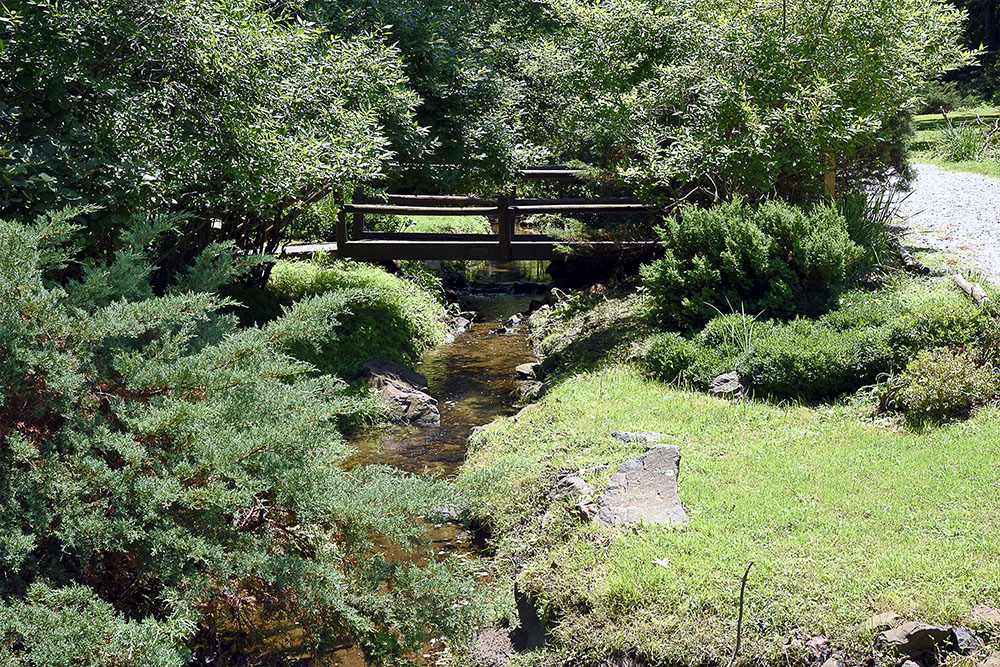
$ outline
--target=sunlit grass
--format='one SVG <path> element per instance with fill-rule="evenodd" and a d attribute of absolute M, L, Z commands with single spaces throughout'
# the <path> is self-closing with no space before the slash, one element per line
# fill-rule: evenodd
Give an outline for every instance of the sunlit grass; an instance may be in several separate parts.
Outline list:
<path fill-rule="evenodd" d="M 847 408 L 816 409 L 755 403 L 732 403 L 653 382 L 627 366 L 617 366 L 567 379 L 517 421 L 500 420 L 478 436 L 463 476 L 478 491 L 483 510 L 498 527 L 500 555 L 528 563 L 520 580 L 566 614 L 556 631 L 564 651 L 579 654 L 625 648 L 662 661 L 692 662 L 727 656 L 734 638 L 739 579 L 748 562 L 754 561 L 747 598 L 746 657 L 778 658 L 788 638 L 826 634 L 838 644 L 866 645 L 872 636 L 860 627 L 870 615 L 888 610 L 928 622 L 967 623 L 973 604 L 1000 604 L 1000 411 L 991 408 L 965 424 L 920 433 L 891 430 L 863 421 Z M 545 493 L 558 472 L 607 465 L 587 476 L 600 489 L 619 464 L 644 450 L 607 437 L 616 429 L 658 431 L 682 449 L 680 496 L 691 520 L 686 526 L 614 530 L 582 525 L 563 507 L 549 508 Z M 549 511 L 544 530 L 538 517 Z"/>

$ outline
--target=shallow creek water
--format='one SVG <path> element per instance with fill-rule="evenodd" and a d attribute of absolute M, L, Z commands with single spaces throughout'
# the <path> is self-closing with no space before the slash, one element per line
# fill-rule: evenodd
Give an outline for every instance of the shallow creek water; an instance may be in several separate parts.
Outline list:
<path fill-rule="evenodd" d="M 442 425 L 433 428 L 401 426 L 379 427 L 363 430 L 349 439 L 356 453 L 347 461 L 347 467 L 372 464 L 388 465 L 409 472 L 425 472 L 440 477 L 450 477 L 455 473 L 465 458 L 467 440 L 475 427 L 516 411 L 517 378 L 515 366 L 534 360 L 524 324 L 511 333 L 500 332 L 507 317 L 526 310 L 538 294 L 499 294 L 473 289 L 462 297 L 462 308 L 475 311 L 476 315 L 469 332 L 455 336 L 455 340 L 428 352 L 414 369 L 428 377 L 428 394 L 438 399 Z M 456 525 L 446 524 L 431 528 L 429 536 L 440 555 L 468 553 L 470 547 L 466 535 Z M 514 281 L 527 275 L 534 280 L 538 275 L 538 267 L 515 267 L 491 267 L 490 272 L 475 276 L 479 280 L 485 277 L 494 282 Z M 323 661 L 323 665 L 346 667 L 366 667 L 365 661 L 358 650 L 346 649 Z"/>

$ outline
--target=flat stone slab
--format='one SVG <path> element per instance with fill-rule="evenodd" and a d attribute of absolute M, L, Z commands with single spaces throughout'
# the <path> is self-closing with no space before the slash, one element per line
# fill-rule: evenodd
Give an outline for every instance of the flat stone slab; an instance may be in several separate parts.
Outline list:
<path fill-rule="evenodd" d="M 646 444 L 653 444 L 665 438 L 664 434 L 653 432 L 638 432 L 616 430 L 610 433 L 610 437 L 625 443 L 631 443 L 636 442 Z"/>
<path fill-rule="evenodd" d="M 676 445 L 657 445 L 642 455 L 623 464 L 612 477 L 608 489 L 598 500 L 599 508 L 595 520 L 600 524 L 609 526 L 641 523 L 658 524 L 684 524 L 688 519 L 679 499 L 677 485 L 679 472 L 680 450 Z"/>

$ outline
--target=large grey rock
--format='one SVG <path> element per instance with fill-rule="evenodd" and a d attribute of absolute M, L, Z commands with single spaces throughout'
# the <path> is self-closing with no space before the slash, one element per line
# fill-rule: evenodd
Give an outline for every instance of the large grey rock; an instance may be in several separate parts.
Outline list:
<path fill-rule="evenodd" d="M 598 501 L 599 508 L 596 519 L 598 523 L 605 525 L 631 524 L 644 522 L 654 524 L 676 524 L 686 522 L 688 518 L 679 500 L 677 485 L 679 471 L 680 451 L 676 445 L 657 445 L 642 455 L 623 464 L 612 477 L 608 488 Z"/>
<path fill-rule="evenodd" d="M 709 394 L 737 398 L 741 398 L 746 395 L 747 390 L 740 376 L 737 372 L 730 372 L 718 376 L 711 381 L 708 390 Z"/>
<path fill-rule="evenodd" d="M 920 656 L 951 644 L 953 635 L 951 627 L 937 626 L 911 621 L 880 633 L 877 638 L 879 643 L 886 648 L 897 651 L 901 655 L 912 657 Z"/>
<path fill-rule="evenodd" d="M 392 419 L 398 422 L 426 426 L 440 426 L 440 416 L 437 401 L 423 390 L 427 388 L 427 381 L 424 376 L 398 363 L 384 360 L 377 360 L 364 363 L 359 373 L 359 377 L 367 381 L 369 385 L 378 391 L 380 402 L 388 408 Z"/>

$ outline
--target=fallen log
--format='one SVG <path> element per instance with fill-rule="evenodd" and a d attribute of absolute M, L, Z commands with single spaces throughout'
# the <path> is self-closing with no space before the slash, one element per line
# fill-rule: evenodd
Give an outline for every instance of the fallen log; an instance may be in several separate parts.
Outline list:
<path fill-rule="evenodd" d="M 979 284 L 967 280 L 962 276 L 958 274 L 954 274 L 951 279 L 964 291 L 975 300 L 978 305 L 982 306 L 989 302 L 990 298 Z"/>
<path fill-rule="evenodd" d="M 892 243 L 896 248 L 903 264 L 905 269 L 910 272 L 925 275 L 930 274 L 930 269 L 914 257 L 902 244 L 898 239 L 892 239 Z"/>

